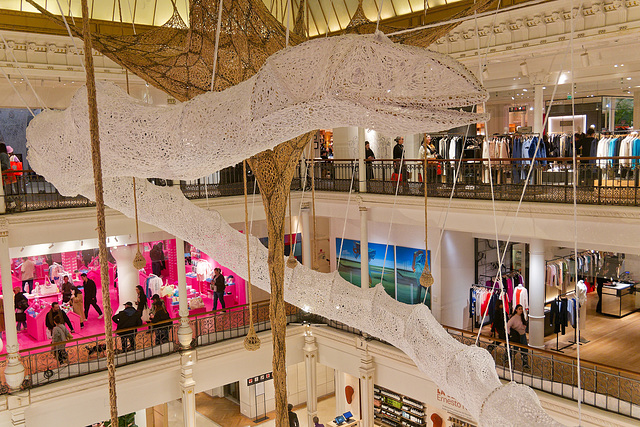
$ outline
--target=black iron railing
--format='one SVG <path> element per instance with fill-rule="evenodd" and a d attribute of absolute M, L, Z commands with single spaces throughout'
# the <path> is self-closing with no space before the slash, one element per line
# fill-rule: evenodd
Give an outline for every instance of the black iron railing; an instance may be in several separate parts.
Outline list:
<path fill-rule="evenodd" d="M 423 196 L 426 178 L 429 197 L 450 197 L 452 190 L 454 198 L 491 200 L 492 190 L 496 201 L 519 201 L 526 184 L 523 202 L 573 203 L 574 191 L 573 183 L 574 175 L 572 158 L 555 158 L 536 161 L 532 168 L 529 159 L 490 160 L 486 159 L 428 160 L 426 167 L 421 160 L 406 160 L 401 165 L 397 160 L 385 159 L 365 162 L 366 191 L 372 193 Z M 581 158 L 577 165 L 576 199 L 579 204 L 640 206 L 640 157 L 612 157 L 608 158 Z M 20 175 L 12 174 L 4 186 L 6 211 L 10 213 L 61 208 L 94 206 L 93 202 L 81 196 L 62 197 L 54 187 L 32 171 L 22 171 Z M 317 159 L 313 163 L 316 190 L 322 191 L 359 192 L 359 169 L 357 160 Z M 205 179 L 179 183 L 180 187 L 188 199 L 243 195 L 242 171 L 235 167 L 225 169 Z M 296 170 L 291 186 L 293 192 L 311 188 L 311 161 L 300 163 Z M 248 188 L 250 193 L 260 193 L 253 174 L 248 175 Z M 162 181 L 157 179 L 156 184 L 167 185 Z"/>
<path fill-rule="evenodd" d="M 27 373 L 22 388 L 27 389 L 106 370 L 106 348 L 105 333 L 71 340 L 62 343 L 50 344 L 20 351 L 20 359 Z M 178 319 L 172 319 L 171 324 L 161 327 L 154 327 L 151 323 L 140 327 L 125 329 L 114 333 L 116 349 L 115 366 L 122 366 L 170 354 L 179 351 L 178 332 Z M 193 333 L 191 346 L 207 345 L 243 336 L 248 333 L 250 323 L 249 306 L 243 305 L 222 310 L 189 316 L 189 320 Z M 269 301 L 253 304 L 253 321 L 256 332 L 270 330 L 269 313 Z M 288 322 L 298 321 L 301 311 L 293 306 L 287 305 L 286 313 Z M 6 362 L 4 354 L 0 362 L 0 373 L 4 372 Z M 0 392 L 9 392 L 8 386 L 2 382 Z"/>

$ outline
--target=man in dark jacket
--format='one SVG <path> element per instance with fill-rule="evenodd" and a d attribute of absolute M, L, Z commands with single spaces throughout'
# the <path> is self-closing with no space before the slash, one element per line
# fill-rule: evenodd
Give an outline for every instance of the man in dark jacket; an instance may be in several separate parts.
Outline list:
<path fill-rule="evenodd" d="M 213 309 L 216 310 L 217 306 L 217 301 L 220 300 L 221 308 L 225 309 L 224 293 L 226 285 L 224 277 L 221 273 L 221 268 L 214 268 L 213 287 Z"/>
<path fill-rule="evenodd" d="M 122 351 L 135 350 L 135 339 L 136 329 L 123 332 L 118 332 L 123 330 L 143 325 L 142 324 L 141 315 L 133 306 L 131 302 L 125 302 L 125 308 L 112 317 L 112 319 L 117 325 L 116 331 L 121 338 Z"/>
<path fill-rule="evenodd" d="M 97 304 L 97 289 L 96 285 L 94 281 L 88 278 L 86 273 L 82 273 L 81 277 L 83 281 L 84 297 L 84 308 L 85 318 L 88 319 L 89 309 L 92 305 L 99 315 L 97 319 L 102 319 L 103 314 L 100 308 Z"/>
<path fill-rule="evenodd" d="M 63 318 L 64 322 L 72 333 L 75 331 L 66 313 L 62 310 L 61 310 L 58 302 L 53 302 L 49 311 L 46 316 L 45 321 L 46 326 L 49 330 L 51 332 L 56 325 L 54 320 L 56 315 L 60 314 Z"/>
<path fill-rule="evenodd" d="M 288 404 L 288 412 L 289 426 L 292 427 L 298 427 L 300 426 L 299 421 L 297 415 L 293 410 L 293 406 L 292 404 Z"/>
<path fill-rule="evenodd" d="M 66 303 L 70 301 L 73 291 L 75 291 L 76 287 L 71 282 L 68 275 L 64 275 L 66 276 L 63 276 L 63 282 L 60 286 L 60 288 L 62 295 L 63 299 L 63 303 Z"/>

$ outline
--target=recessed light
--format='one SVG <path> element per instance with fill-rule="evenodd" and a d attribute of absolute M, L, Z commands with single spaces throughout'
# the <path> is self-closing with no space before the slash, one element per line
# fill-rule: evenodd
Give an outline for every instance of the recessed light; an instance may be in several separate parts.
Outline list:
<path fill-rule="evenodd" d="M 631 80 L 632 78 L 631 77 L 627 77 L 626 80 Z"/>

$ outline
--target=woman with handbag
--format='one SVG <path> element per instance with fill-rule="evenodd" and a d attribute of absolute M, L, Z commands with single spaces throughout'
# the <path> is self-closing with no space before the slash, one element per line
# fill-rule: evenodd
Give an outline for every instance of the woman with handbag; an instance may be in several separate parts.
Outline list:
<path fill-rule="evenodd" d="M 65 325 L 65 321 L 61 315 L 55 315 L 54 318 L 55 326 L 52 331 L 52 344 L 64 342 L 69 340 L 73 338 L 71 334 L 67 329 Z M 68 354 L 65 348 L 65 344 L 53 345 L 52 350 L 59 364 L 62 365 L 68 361 Z"/>
<path fill-rule="evenodd" d="M 520 348 L 523 366 L 524 369 L 530 369 L 528 362 L 528 351 L 526 347 L 528 343 L 526 335 L 527 322 L 524 316 L 523 305 L 517 304 L 513 313 L 507 324 L 507 332 L 510 336 L 510 340 L 514 343 L 520 344 L 525 347 Z M 513 356 L 513 351 L 510 352 Z"/>
<path fill-rule="evenodd" d="M 22 291 L 19 287 L 13 288 L 14 294 L 14 299 L 15 315 L 17 326 L 17 331 L 26 330 L 27 325 L 26 320 L 26 310 L 28 309 L 29 305 L 28 299 L 24 295 Z"/>

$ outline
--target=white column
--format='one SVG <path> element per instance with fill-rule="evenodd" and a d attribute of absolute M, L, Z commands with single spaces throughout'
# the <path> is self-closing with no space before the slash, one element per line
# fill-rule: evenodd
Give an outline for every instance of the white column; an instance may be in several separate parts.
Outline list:
<path fill-rule="evenodd" d="M 19 349 L 15 316 L 15 312 L 11 272 L 11 259 L 9 254 L 8 229 L 8 222 L 3 217 L 0 221 L 0 267 L 2 283 L 3 301 L 5 324 L 7 360 L 7 365 L 5 370 L 5 374 L 7 385 L 13 390 L 19 389 L 24 379 L 25 368 L 21 363 L 19 359 Z"/>
<path fill-rule="evenodd" d="M 530 244 L 529 284 L 529 344 L 531 347 L 544 348 L 544 320 L 545 276 L 546 271 L 544 253 L 544 244 L 543 240 L 537 239 L 533 239 Z"/>
<path fill-rule="evenodd" d="M 358 128 L 358 156 L 359 178 L 359 192 L 364 193 L 367 191 L 366 180 L 367 179 L 365 161 L 364 161 L 366 157 L 365 152 L 365 132 L 364 128 Z"/>
<path fill-rule="evenodd" d="M 302 241 L 302 257 L 303 261 L 302 264 L 308 267 L 312 267 L 311 263 L 312 259 L 311 249 L 312 237 L 310 231 L 310 210 L 308 204 L 309 203 L 305 203 L 301 209 Z"/>
<path fill-rule="evenodd" d="M 317 354 L 318 350 L 315 338 L 311 333 L 309 325 L 307 325 L 307 330 L 304 337 L 305 342 L 303 349 L 305 360 L 306 387 L 307 393 L 307 405 L 308 425 L 310 426 L 314 425 L 312 417 L 317 416 L 317 405 L 318 401 L 317 390 L 317 376 L 316 372 L 317 368 Z"/>
<path fill-rule="evenodd" d="M 360 216 L 360 246 L 361 268 L 361 288 L 365 289 L 369 287 L 369 274 L 368 245 L 368 219 L 367 208 L 363 206 L 359 206 Z"/>
<path fill-rule="evenodd" d="M 178 330 L 178 339 L 182 349 L 189 349 L 192 339 L 193 332 L 189 322 L 188 314 L 189 315 L 187 295 L 186 276 L 184 257 L 183 255 L 177 257 L 177 270 L 178 280 L 179 302 L 179 308 L 180 324 Z M 176 248 L 184 248 L 184 242 L 182 239 L 176 238 Z M 182 249 L 178 253 L 178 255 L 184 254 L 183 253 Z"/>
<path fill-rule="evenodd" d="M 374 427 L 374 380 L 375 368 L 373 362 L 373 358 L 369 355 L 367 351 L 363 351 L 361 358 L 361 363 L 359 371 L 360 375 L 360 396 L 361 418 L 361 427 Z"/>
<path fill-rule="evenodd" d="M 640 89 L 634 89 L 633 94 L 634 99 L 633 122 L 633 129 L 637 129 L 640 128 Z M 588 123 L 587 126 L 590 126 L 590 123 Z"/>
<path fill-rule="evenodd" d="M 118 277 L 118 284 L 119 306 L 123 307 L 126 302 L 131 302 L 135 304 L 137 299 L 136 286 L 139 285 L 139 271 L 133 266 L 133 262 L 137 249 L 137 245 L 133 244 L 131 245 L 112 247 L 111 252 L 116 261 Z M 109 283 L 105 284 L 103 282 L 102 286 L 109 286 Z M 112 310 L 115 313 L 119 310 Z"/>
<path fill-rule="evenodd" d="M 475 267 L 474 238 L 471 233 L 455 231 L 445 231 L 442 238 L 441 253 L 441 268 L 440 303 L 440 322 L 444 325 L 460 328 L 466 328 L 470 326 L 470 320 L 468 315 L 469 289 L 475 278 Z"/>
<path fill-rule="evenodd" d="M 184 427 L 196 427 L 196 415 L 195 392 L 195 382 L 193 379 L 193 365 L 195 364 L 196 356 L 196 352 L 193 350 L 189 350 L 181 353 L 181 378 L 180 383 L 183 411 Z"/>
<path fill-rule="evenodd" d="M 336 369 L 334 372 L 335 401 L 336 406 L 335 409 L 335 414 L 341 414 L 347 411 L 347 405 L 346 400 L 345 389 L 347 382 L 345 377 L 345 373 Z"/>
<path fill-rule="evenodd" d="M 543 119 L 544 111 L 543 88 L 543 84 L 537 82 L 534 86 L 534 117 L 533 132 L 542 135 L 543 131 L 544 120 Z"/>

